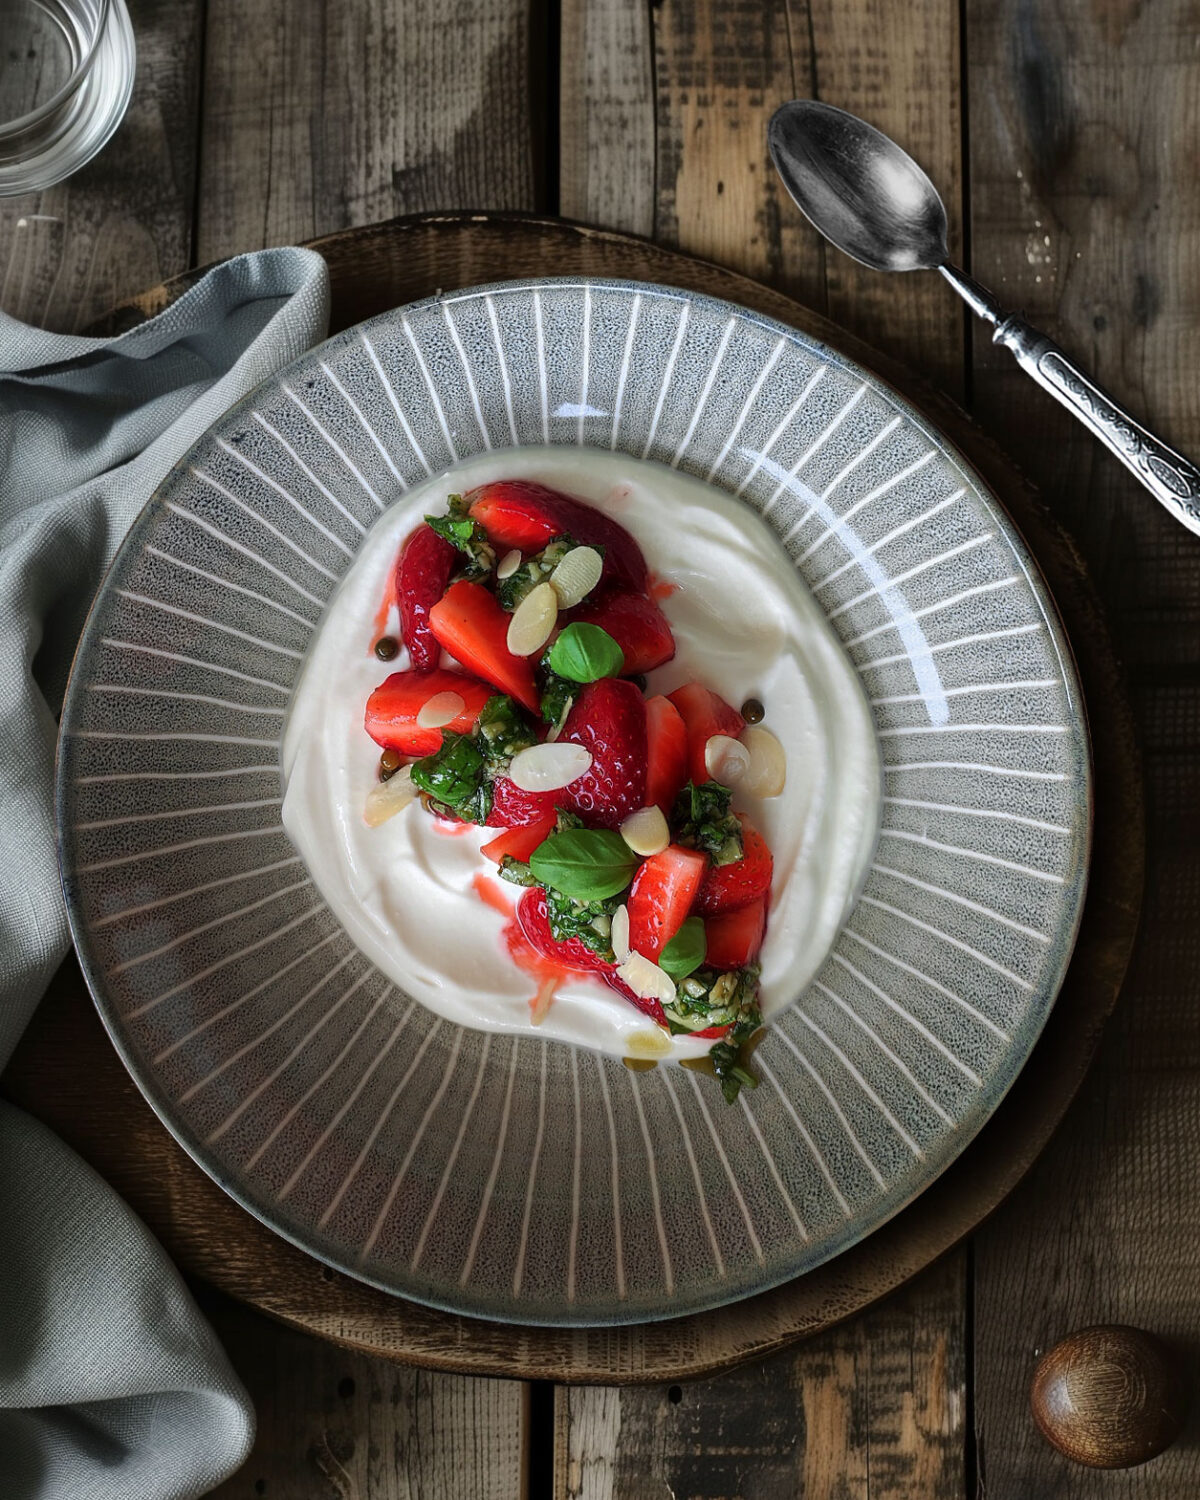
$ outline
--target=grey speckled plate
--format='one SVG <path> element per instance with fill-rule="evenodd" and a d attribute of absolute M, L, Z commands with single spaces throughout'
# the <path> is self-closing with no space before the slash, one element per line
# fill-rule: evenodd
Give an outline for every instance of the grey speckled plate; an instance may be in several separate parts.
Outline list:
<path fill-rule="evenodd" d="M 75 940 L 103 1017 L 133 1075 L 178 1140 L 245 1206 L 314 1255 L 388 1290 L 462 1313 L 527 1322 L 583 1324 L 669 1317 L 719 1305 L 803 1273 L 869 1233 L 928 1185 L 978 1131 L 1029 1055 L 1066 969 L 1084 893 L 1090 826 L 1088 747 L 1078 684 L 1057 615 L 1023 546 L 974 471 L 894 392 L 808 337 L 731 305 L 646 284 L 550 281 L 479 288 L 401 309 L 338 336 L 242 401 L 173 471 L 126 540 L 86 628 L 64 713 L 59 770 L 61 857 Z M 357 953 L 311 883 L 280 825 L 279 737 L 292 685 L 324 605 L 381 509 L 408 487 L 482 448 L 587 443 L 665 462 L 719 484 L 766 518 L 825 608 L 862 677 L 875 715 L 887 774 L 882 836 L 863 896 L 821 972 L 757 1050 L 763 1084 L 730 1108 L 695 1075 L 671 1067 L 634 1075 L 616 1062 L 530 1035 L 517 1041 L 457 1029 L 416 1006 Z"/>

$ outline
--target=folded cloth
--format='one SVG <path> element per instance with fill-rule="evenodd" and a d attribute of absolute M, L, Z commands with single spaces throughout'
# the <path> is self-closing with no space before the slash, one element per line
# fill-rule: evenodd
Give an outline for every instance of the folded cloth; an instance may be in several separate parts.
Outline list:
<path fill-rule="evenodd" d="M 53 335 L 0 315 L 0 867 L 0 1068 L 4 1065 L 70 942 L 54 853 L 52 786 L 56 719 L 76 642 L 98 584 L 130 524 L 175 461 L 232 403 L 326 334 L 329 275 L 318 254 L 292 248 L 243 255 L 216 268 L 161 315 L 112 340 Z M 3 1500 L 183 1500 L 202 1495 L 243 1462 L 253 1437 L 253 1411 L 246 1394 L 163 1250 L 117 1196 L 53 1134 L 19 1109 L 0 1104 L 0 1493 Z"/>

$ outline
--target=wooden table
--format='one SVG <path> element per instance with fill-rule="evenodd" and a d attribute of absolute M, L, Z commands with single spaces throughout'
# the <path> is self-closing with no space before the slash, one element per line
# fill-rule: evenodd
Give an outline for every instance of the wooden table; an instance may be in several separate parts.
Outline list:
<path fill-rule="evenodd" d="M 537 209 L 645 234 L 734 266 L 793 294 L 936 379 L 1012 450 L 1080 541 L 1125 652 L 1144 744 L 1149 810 L 1149 879 L 1140 951 L 1098 1060 L 1059 1135 L 1029 1179 L 971 1242 L 871 1312 L 767 1362 L 684 1388 L 557 1389 L 418 1372 L 325 1345 L 198 1290 L 258 1405 L 260 1437 L 248 1465 L 213 1495 L 304 1500 L 719 1497 L 955 1497 L 1194 1496 L 1200 1489 L 1199 1421 L 1152 1467 L 1118 1474 L 1078 1470 L 1045 1446 L 1027 1416 L 1027 1387 L 1037 1352 L 1083 1323 L 1130 1320 L 1198 1348 L 1200 1116 L 1200 547 L 981 335 L 937 278 L 879 278 L 825 249 L 781 194 L 765 159 L 764 124 L 778 101 L 811 94 L 869 117 L 916 153 L 947 198 L 955 257 L 1064 344 L 1180 447 L 1200 452 L 1200 174 L 1200 10 L 1194 0 L 541 0 L 131 0 L 141 59 L 132 109 L 113 145 L 75 180 L 29 200 L 0 200 L 0 306 L 31 322 L 76 330 L 117 301 L 194 263 L 416 210 L 463 207 Z"/>

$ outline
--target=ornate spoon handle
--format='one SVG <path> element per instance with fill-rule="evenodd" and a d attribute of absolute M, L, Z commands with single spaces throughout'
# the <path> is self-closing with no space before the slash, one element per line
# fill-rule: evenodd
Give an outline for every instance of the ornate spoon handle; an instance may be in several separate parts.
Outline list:
<path fill-rule="evenodd" d="M 1154 497 L 1189 530 L 1200 535 L 1200 469 L 1154 435 L 1082 371 L 1059 346 L 1020 317 L 1006 313 L 987 290 L 953 266 L 945 265 L 940 270 L 978 315 L 994 326 L 993 341 L 1008 348 L 1024 371 L 1071 411 L 1116 455 Z"/>

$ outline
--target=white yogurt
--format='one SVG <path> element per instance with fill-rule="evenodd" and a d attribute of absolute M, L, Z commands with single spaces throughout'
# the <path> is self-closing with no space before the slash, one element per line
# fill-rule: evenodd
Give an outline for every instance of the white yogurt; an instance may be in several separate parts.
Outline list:
<path fill-rule="evenodd" d="M 654 574 L 677 588 L 662 604 L 678 645 L 675 659 L 650 675 L 649 693 L 667 693 L 694 678 L 737 705 L 754 696 L 766 705 L 765 723 L 785 745 L 788 769 L 784 793 L 769 800 L 735 794 L 734 805 L 761 829 L 775 860 L 761 983 L 762 1009 L 767 1018 L 798 997 L 825 958 L 865 876 L 878 832 L 881 771 L 870 713 L 856 675 L 819 608 L 768 527 L 743 506 L 715 488 L 659 465 L 591 450 L 555 448 L 484 454 L 409 492 L 381 515 L 325 613 L 296 690 L 283 736 L 284 825 L 326 900 L 360 949 L 399 986 L 437 1014 L 476 1030 L 532 1032 L 529 1005 L 536 982 L 512 963 L 503 940 L 505 916 L 482 901 L 472 880 L 496 869 L 478 850 L 496 831 L 474 828 L 450 837 L 416 803 L 378 828 L 367 827 L 362 810 L 376 779 L 379 750 L 362 728 L 366 699 L 387 674 L 408 665 L 404 654 L 386 665 L 373 656 L 373 622 L 402 541 L 427 513 L 443 513 L 447 495 L 506 477 L 537 480 L 591 502 L 620 520 L 639 542 Z M 652 1023 L 600 981 L 581 977 L 562 984 L 538 1030 L 541 1035 L 619 1055 L 645 1049 Z M 670 1048 L 679 1057 L 703 1053 L 711 1043 L 676 1037 Z M 492 880 L 515 903 L 520 890 Z"/>

